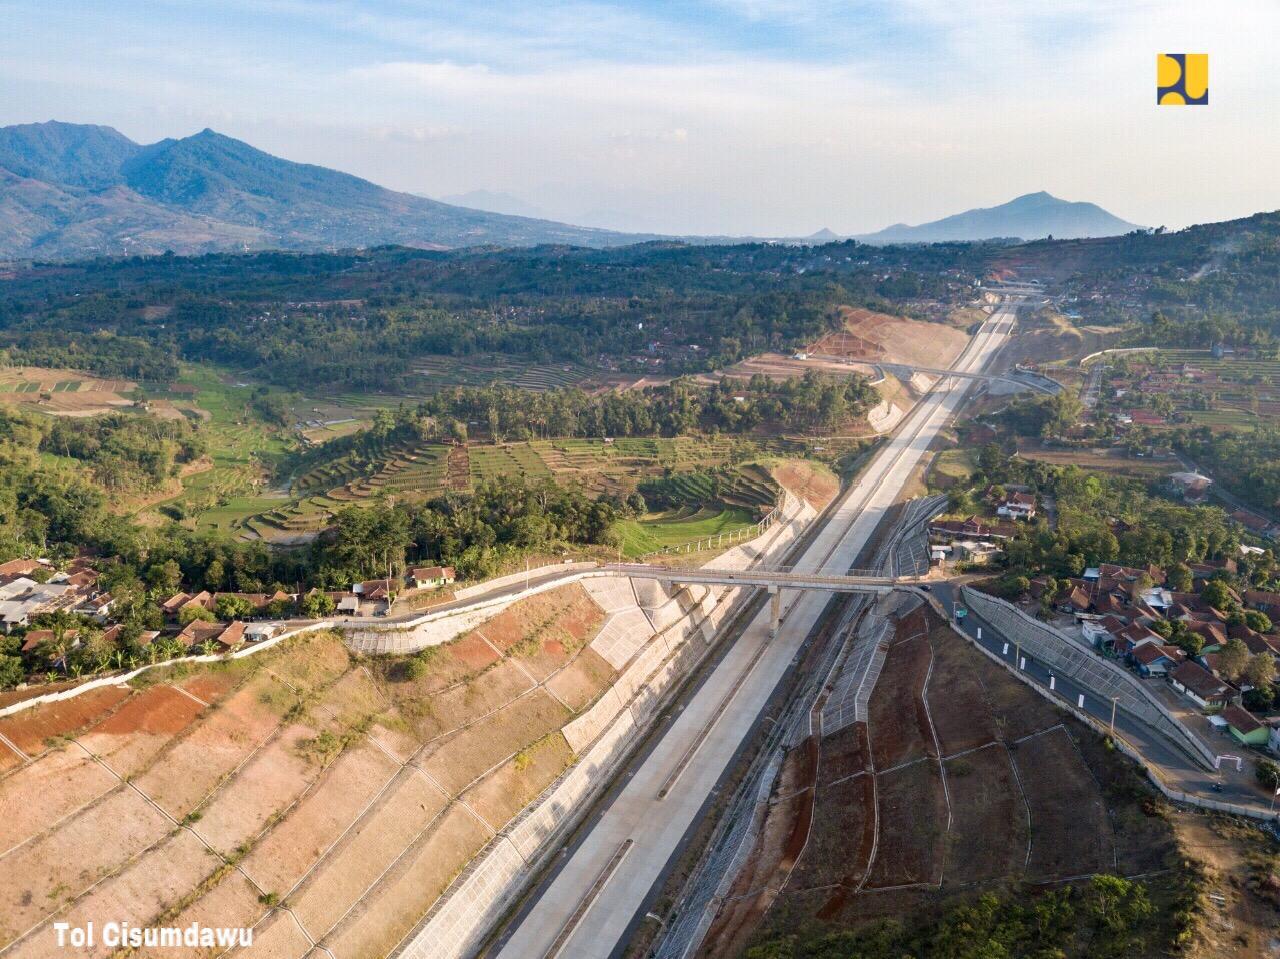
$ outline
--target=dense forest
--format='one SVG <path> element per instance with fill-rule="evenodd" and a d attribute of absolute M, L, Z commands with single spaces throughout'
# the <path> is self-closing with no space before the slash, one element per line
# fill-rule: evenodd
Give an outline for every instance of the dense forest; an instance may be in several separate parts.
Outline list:
<path fill-rule="evenodd" d="M 1176 442 L 1197 464 L 1214 476 L 1223 487 L 1244 501 L 1274 515 L 1280 511 L 1280 430 L 1268 428 L 1245 432 L 1203 428 L 1179 433 Z"/>
<path fill-rule="evenodd" d="M 0 345 L 14 362 L 45 366 L 62 365 L 157 383 L 173 379 L 176 359 L 218 361 L 280 386 L 394 390 L 406 387 L 413 375 L 413 358 L 427 354 L 506 353 L 535 362 L 570 361 L 621 369 L 650 369 L 655 357 L 666 374 L 719 368 L 752 353 L 804 344 L 836 323 L 838 305 L 852 304 L 888 309 L 891 302 L 916 299 L 950 302 L 966 295 L 987 247 L 956 243 L 934 247 L 874 248 L 847 242 L 818 247 L 753 244 L 707 246 L 655 243 L 602 251 L 567 248 L 443 253 L 395 248 L 340 254 L 271 253 L 122 259 L 30 268 L 5 278 L 0 303 Z"/>
<path fill-rule="evenodd" d="M 1143 325 L 1131 342 L 1167 346 L 1204 347 L 1220 341 L 1275 349 L 1280 333 L 1280 213 L 1263 213 L 1245 219 L 1189 227 L 1178 231 L 1144 231 L 1108 240 L 1070 242 L 1066 244 L 1030 244 L 1024 248 L 1031 263 L 1039 256 L 1079 257 L 1079 270 L 1066 284 L 1067 290 L 1080 296 L 1080 307 L 1089 319 L 1113 322 L 1138 320 Z"/>

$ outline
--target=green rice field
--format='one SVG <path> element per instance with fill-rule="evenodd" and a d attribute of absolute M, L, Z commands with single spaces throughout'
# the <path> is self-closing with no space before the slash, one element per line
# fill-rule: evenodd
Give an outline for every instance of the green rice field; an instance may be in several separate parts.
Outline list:
<path fill-rule="evenodd" d="M 622 551 L 625 557 L 635 558 L 668 547 L 677 546 L 722 533 L 726 534 L 754 526 L 757 520 L 753 513 L 738 507 L 718 507 L 712 506 L 695 510 L 690 508 L 645 516 L 641 519 L 621 521 L 617 527 L 622 539 Z"/>

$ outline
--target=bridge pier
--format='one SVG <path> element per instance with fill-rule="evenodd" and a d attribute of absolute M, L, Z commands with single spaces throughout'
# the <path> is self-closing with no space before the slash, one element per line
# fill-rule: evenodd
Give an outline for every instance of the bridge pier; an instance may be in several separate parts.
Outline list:
<path fill-rule="evenodd" d="M 776 586 L 769 586 L 768 590 L 770 597 L 771 620 L 770 621 L 770 638 L 776 638 L 779 632 L 781 615 L 781 589 Z"/>

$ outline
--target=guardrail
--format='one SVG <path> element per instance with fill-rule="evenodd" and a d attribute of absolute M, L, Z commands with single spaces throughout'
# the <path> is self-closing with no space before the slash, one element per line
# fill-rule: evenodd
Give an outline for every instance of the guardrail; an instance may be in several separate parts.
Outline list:
<path fill-rule="evenodd" d="M 1078 644 L 1053 627 L 1040 622 L 1005 601 L 965 586 L 960 591 L 966 603 L 1005 637 L 1019 642 L 1028 654 L 1079 683 L 1103 699 L 1114 700 L 1118 708 L 1162 734 L 1198 762 L 1208 767 L 1213 767 L 1214 754 L 1193 734 L 1128 671 Z"/>

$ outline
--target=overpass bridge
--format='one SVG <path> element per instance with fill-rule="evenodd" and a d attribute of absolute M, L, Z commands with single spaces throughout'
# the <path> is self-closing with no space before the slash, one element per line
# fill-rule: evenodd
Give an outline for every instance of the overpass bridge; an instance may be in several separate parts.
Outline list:
<path fill-rule="evenodd" d="M 767 589 L 771 598 L 771 635 L 776 636 L 780 624 L 782 590 L 789 589 L 860 593 L 883 595 L 898 590 L 913 592 L 929 600 L 929 591 L 918 577 L 894 577 L 872 572 L 851 572 L 845 575 L 838 575 L 765 568 L 738 569 L 694 568 L 675 568 L 644 564 L 619 564 L 602 565 L 601 571 L 633 578 L 650 579 L 669 584 L 688 585 L 694 584 L 736 587 L 754 587 Z"/>
<path fill-rule="evenodd" d="M 953 377 L 964 380 L 1006 384 L 1018 388 L 1051 395 L 1060 391 L 1060 387 L 1053 381 L 1020 377 L 1015 374 L 998 374 L 975 372 L 964 372 L 951 369 L 937 368 L 892 362 L 871 358 L 860 358 L 824 353 L 806 353 L 809 359 L 849 365 L 873 366 L 904 379 L 917 372 L 942 377 Z"/>

